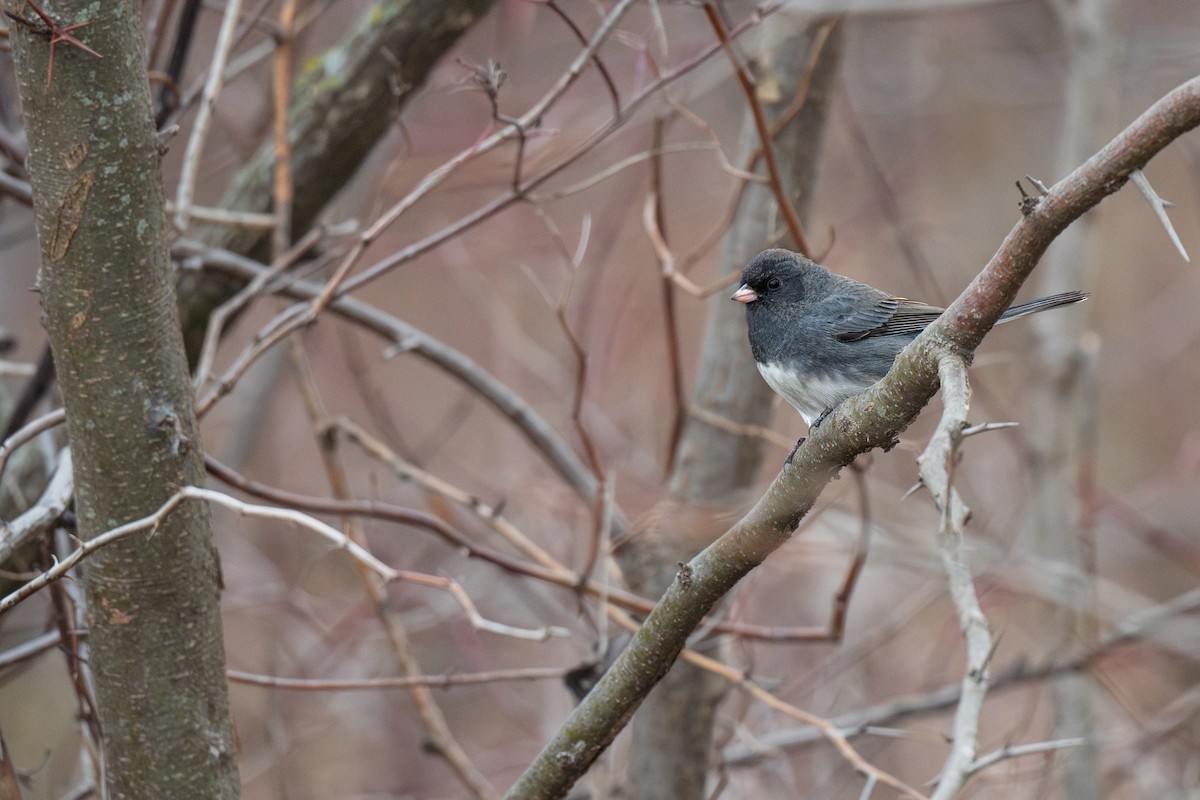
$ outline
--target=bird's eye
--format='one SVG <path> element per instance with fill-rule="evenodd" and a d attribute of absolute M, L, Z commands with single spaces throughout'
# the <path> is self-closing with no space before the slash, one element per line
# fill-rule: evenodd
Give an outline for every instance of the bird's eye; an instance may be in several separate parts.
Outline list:
<path fill-rule="evenodd" d="M 768 290 L 772 291 L 776 291 L 782 288 L 782 281 L 777 277 L 771 277 L 766 284 Z"/>

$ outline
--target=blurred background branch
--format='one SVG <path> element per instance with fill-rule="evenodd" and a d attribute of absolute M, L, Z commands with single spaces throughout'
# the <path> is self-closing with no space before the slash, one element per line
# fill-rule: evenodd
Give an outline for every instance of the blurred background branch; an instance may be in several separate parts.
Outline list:
<path fill-rule="evenodd" d="M 985 264 L 1019 212 L 1012 182 L 1027 175 L 1049 187 L 1194 69 L 1200 7 L 1188 0 L 1111 3 L 881 2 L 694 5 L 643 0 L 484 1 L 268 0 L 216 7 L 188 0 L 143 3 L 167 195 L 175 198 L 224 18 L 233 30 L 204 146 L 196 151 L 187 230 L 170 232 L 192 360 L 201 358 L 202 444 L 230 504 L 212 511 L 223 570 L 222 608 L 231 674 L 261 678 L 231 685 L 245 798 L 486 795 L 511 784 L 618 654 L 682 562 L 724 531 L 765 488 L 804 426 L 773 398 L 751 365 L 741 306 L 726 299 L 748 257 L 802 227 L 815 256 L 841 274 L 943 305 Z M 1199 283 L 1138 193 L 1124 191 L 1068 229 L 1039 271 L 1038 293 L 1084 288 L 1093 296 L 1078 310 L 992 333 L 971 366 L 972 423 L 1020 422 L 970 440 L 952 466 L 955 487 L 972 509 L 963 552 L 995 641 L 975 749 L 959 797 L 1183 797 L 1190 786 L 1196 651 L 1189 599 L 1200 565 L 1194 520 L 1200 487 L 1200 435 L 1186 398 L 1196 394 Z M 851 797 L 923 787 L 943 770 L 967 653 L 934 538 L 941 516 L 923 491 L 906 498 L 937 415 L 925 413 L 890 452 L 858 459 L 852 479 L 831 483 L 794 535 L 687 636 L 683 659 L 577 789 L 596 797 Z M 0 247 L 5 255 L 0 396 L 25 395 L 0 459 L 0 518 L 28 544 L 2 565 L 6 593 L 72 550 L 75 516 L 54 469 L 62 442 L 61 395 L 42 348 L 25 139 L 9 61 L 0 55 Z M 0 615 L 0 728 L 26 797 L 64 797 L 95 790 L 97 726 L 86 665 L 89 630 L 82 597 L 68 581 Z M 1146 168 L 1145 180 L 1166 199 L 1184 246 L 1195 251 L 1197 149 L 1189 134 Z M 369 582 L 343 549 L 260 516 L 236 516 L 240 497 L 335 527 L 402 580 Z M 975 287 L 960 315 L 991 314 L 1016 286 L 1007 280 Z M 59 47 L 52 91 L 93 57 Z M 1025 179 L 1035 229 L 1055 204 Z M 568 683 L 518 678 L 568 673 Z"/>

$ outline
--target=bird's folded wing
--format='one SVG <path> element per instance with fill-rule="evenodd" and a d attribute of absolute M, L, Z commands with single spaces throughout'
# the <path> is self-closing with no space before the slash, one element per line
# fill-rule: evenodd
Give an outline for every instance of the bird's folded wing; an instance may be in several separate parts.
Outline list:
<path fill-rule="evenodd" d="M 849 299 L 845 300 L 845 309 L 834 324 L 834 336 L 843 341 L 852 341 L 875 336 L 915 336 L 942 313 L 942 308 L 902 298 L 890 296 L 879 292 L 870 305 L 863 304 Z"/>

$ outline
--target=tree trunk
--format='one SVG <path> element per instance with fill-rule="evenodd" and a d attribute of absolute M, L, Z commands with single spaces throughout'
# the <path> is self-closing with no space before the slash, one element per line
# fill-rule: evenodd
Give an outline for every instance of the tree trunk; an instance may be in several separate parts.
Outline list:
<path fill-rule="evenodd" d="M 1048 601 L 1054 604 L 1043 627 L 1051 650 L 1063 652 L 1080 651 L 1094 645 L 1091 553 L 1083 527 L 1080 477 L 1088 458 L 1094 418 L 1093 356 L 1084 351 L 1082 336 L 1089 324 L 1090 303 L 1071 313 L 1038 315 L 1032 320 L 1038 339 L 1030 389 L 1031 423 L 1027 439 L 1033 532 L 1036 550 L 1061 578 L 1047 582 Z M 1052 183 L 1081 163 L 1103 143 L 1103 135 L 1112 127 L 1115 109 L 1111 89 L 1116 63 L 1113 0 L 1087 0 L 1057 6 L 1068 58 L 1064 96 L 1064 117 Z M 1084 739 L 1084 746 L 1065 748 L 1055 755 L 1063 800 L 1081 800 L 1100 796 L 1099 756 L 1089 676 L 1070 672 L 1054 680 L 1055 739 Z M 1038 291 L 1049 293 L 1088 285 L 1089 252 L 1096 215 L 1086 215 L 1062 233 L 1047 254 L 1047 263 L 1039 270 Z"/>
<path fill-rule="evenodd" d="M 381 0 L 340 43 L 318 58 L 311 59 L 298 78 L 289 114 L 294 203 L 292 207 L 291 236 L 296 240 L 312 226 L 327 203 L 347 184 L 443 55 L 467 29 L 485 14 L 496 0 Z M 210 314 L 243 286 L 241 282 L 197 271 L 180 277 L 184 336 L 192 359 L 198 357 Z M 219 206 L 225 210 L 267 213 L 273 211 L 273 169 L 275 154 L 273 143 L 267 140 L 250 163 L 240 170 Z M 214 227 L 199 232 L 203 242 L 263 261 L 269 260 L 270 231 Z"/>
<path fill-rule="evenodd" d="M 7 2 L 8 10 L 32 22 L 9 25 L 29 143 L 29 166 L 43 263 L 38 283 L 66 410 L 74 464 L 79 535 L 85 539 L 156 510 L 179 486 L 203 483 L 204 471 L 167 250 L 160 158 L 146 73 L 140 3 L 58 0 L 51 13 L 58 25 L 89 23 L 70 32 L 103 56 L 97 58 L 61 39 L 51 46 L 38 19 L 24 2 Z M 227 694 L 218 600 L 219 574 L 206 508 L 189 502 L 155 531 L 99 551 L 81 570 L 88 602 L 89 640 L 102 731 L 107 795 L 116 798 L 237 798 L 239 787 Z M 53 83 L 47 80 L 53 51 Z"/>
<path fill-rule="evenodd" d="M 659 597 L 674 577 L 680 560 L 687 560 L 725 530 L 723 525 L 712 525 L 712 519 L 744 499 L 744 493 L 755 485 L 762 456 L 762 439 L 721 429 L 693 416 L 686 421 L 669 484 L 670 500 L 655 516 L 655 522 L 634 539 L 621 561 L 632 588 L 648 596 Z M 718 704 L 728 687 L 724 680 L 680 661 L 650 694 L 632 722 L 633 737 L 626 794 L 632 800 L 703 800 Z M 816 179 L 817 159 L 842 48 L 841 23 L 827 20 L 812 25 L 800 35 L 781 42 L 761 60 L 760 87 L 767 75 L 780 92 L 772 102 L 759 97 L 772 120 L 787 108 L 803 80 L 815 47 L 821 48 L 803 109 L 774 142 L 787 190 L 802 218 L 807 216 Z M 718 294 L 708 321 L 693 403 L 737 423 L 763 425 L 769 424 L 773 394 L 757 372 L 746 338 L 744 307 Z M 770 189 L 761 185 L 748 185 L 726 244 L 722 273 L 734 271 L 772 241 L 771 221 L 779 218 Z M 742 151 L 751 153 L 761 144 L 752 124 L 748 124 Z M 710 653 L 720 647 L 718 639 L 703 645 Z"/>

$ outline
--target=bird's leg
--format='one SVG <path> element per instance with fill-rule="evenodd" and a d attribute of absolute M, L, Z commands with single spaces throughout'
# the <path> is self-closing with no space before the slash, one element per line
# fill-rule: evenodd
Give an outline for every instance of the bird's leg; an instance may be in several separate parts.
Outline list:
<path fill-rule="evenodd" d="M 785 460 L 785 466 L 790 465 L 795 454 L 801 445 L 805 442 L 807 437 L 801 436 Z"/>
<path fill-rule="evenodd" d="M 830 406 L 825 408 L 809 427 L 810 430 L 815 429 L 820 426 L 823 421 L 832 413 L 834 407 Z"/>

